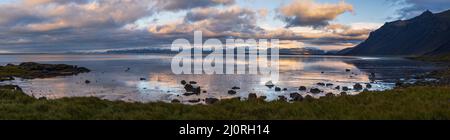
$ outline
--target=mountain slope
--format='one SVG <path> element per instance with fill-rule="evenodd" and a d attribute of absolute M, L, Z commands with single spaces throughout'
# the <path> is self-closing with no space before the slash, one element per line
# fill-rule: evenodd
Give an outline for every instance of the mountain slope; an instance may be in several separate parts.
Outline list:
<path fill-rule="evenodd" d="M 368 39 L 355 47 L 351 49 L 344 50 L 339 53 L 349 55 L 406 55 L 410 56 L 431 55 L 438 55 L 450 53 L 450 10 L 441 13 L 434 14 L 429 11 L 427 11 L 416 17 L 409 20 L 400 20 L 387 23 L 377 30 L 371 33 Z"/>

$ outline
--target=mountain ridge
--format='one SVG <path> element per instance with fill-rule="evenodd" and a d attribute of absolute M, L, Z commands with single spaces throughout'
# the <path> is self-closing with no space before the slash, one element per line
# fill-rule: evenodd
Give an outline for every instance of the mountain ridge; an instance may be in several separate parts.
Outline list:
<path fill-rule="evenodd" d="M 369 38 L 355 47 L 342 50 L 338 54 L 349 55 L 394 55 L 411 56 L 434 55 L 450 54 L 450 10 L 434 14 L 427 10 L 418 16 L 408 20 L 399 20 L 385 23 L 382 27 L 370 33 Z"/>

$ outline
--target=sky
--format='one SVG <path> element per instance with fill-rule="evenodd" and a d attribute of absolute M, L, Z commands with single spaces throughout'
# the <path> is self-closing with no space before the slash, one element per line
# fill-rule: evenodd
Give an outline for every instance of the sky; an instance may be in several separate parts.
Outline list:
<path fill-rule="evenodd" d="M 175 39 L 184 38 L 192 40 L 194 31 L 203 31 L 204 39 L 211 38 L 218 38 L 222 40 L 231 38 L 280 39 L 281 47 L 286 48 L 316 47 L 325 50 L 337 50 L 354 46 L 363 41 L 369 36 L 370 32 L 380 27 L 386 22 L 397 20 L 404 20 L 419 15 L 426 10 L 434 12 L 440 12 L 450 9 L 450 0 L 444 0 L 0 0 L 0 53 L 50 53 L 73 52 L 98 52 L 110 50 L 152 48 L 157 49 L 168 49 Z"/>

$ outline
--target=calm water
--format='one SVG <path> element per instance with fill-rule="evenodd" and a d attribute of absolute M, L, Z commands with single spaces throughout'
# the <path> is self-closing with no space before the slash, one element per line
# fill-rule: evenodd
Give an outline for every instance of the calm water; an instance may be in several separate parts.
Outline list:
<path fill-rule="evenodd" d="M 246 97 L 249 92 L 267 96 L 270 101 L 281 95 L 289 96 L 291 92 L 298 92 L 303 95 L 311 95 L 315 97 L 323 96 L 325 94 L 313 94 L 298 91 L 299 86 L 305 86 L 309 89 L 315 87 L 317 82 L 334 83 L 334 87 L 320 87 L 325 93 L 332 92 L 336 94 L 341 93 L 333 88 L 338 85 L 351 87 L 356 83 L 369 83 L 369 73 L 376 73 L 376 82 L 372 84 L 374 88 L 369 90 L 384 90 L 393 88 L 396 80 L 435 69 L 434 65 L 398 58 L 341 57 L 323 56 L 280 56 L 280 80 L 276 85 L 282 88 L 287 88 L 288 91 L 277 92 L 263 85 L 269 80 L 269 76 L 257 75 L 176 75 L 172 74 L 170 65 L 172 56 L 168 55 L 0 55 L 0 64 L 4 65 L 8 63 L 33 62 L 56 64 L 68 64 L 81 66 L 89 68 L 93 72 L 73 76 L 28 80 L 18 79 L 0 84 L 17 84 L 28 94 L 36 97 L 59 98 L 63 97 L 92 96 L 110 100 L 137 101 L 141 102 L 158 101 L 170 101 L 175 98 L 185 102 L 192 99 L 211 97 L 222 98 L 231 98 L 237 96 Z M 209 92 L 198 96 L 187 97 L 181 96 L 184 92 L 183 86 L 180 84 L 180 80 L 197 81 L 199 86 Z M 228 95 L 227 91 L 236 86 L 241 87 L 237 95 Z M 91 84 L 85 84 L 84 80 L 90 80 Z M 351 72 L 346 72 L 345 69 L 351 69 Z M 141 82 L 140 78 L 148 79 Z M 349 94 L 358 94 L 354 91 Z M 127 67 L 131 70 L 126 71 Z"/>

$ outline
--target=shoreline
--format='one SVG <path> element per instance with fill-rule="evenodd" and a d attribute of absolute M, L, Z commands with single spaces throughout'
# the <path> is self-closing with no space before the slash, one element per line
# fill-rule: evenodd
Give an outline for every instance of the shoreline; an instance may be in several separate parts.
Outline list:
<path fill-rule="evenodd" d="M 164 119 L 198 119 L 215 120 L 219 119 L 258 120 L 268 120 L 278 119 L 282 120 L 291 119 L 441 119 L 446 120 L 450 119 L 450 81 L 450 69 L 435 72 L 431 72 L 428 76 L 440 78 L 442 82 L 421 82 L 413 84 L 402 84 L 392 90 L 382 91 L 365 91 L 357 95 L 347 96 L 327 96 L 319 99 L 307 98 L 303 98 L 289 102 L 282 100 L 267 102 L 263 100 L 263 98 L 252 95 L 250 100 L 242 101 L 236 98 L 223 100 L 207 99 L 212 104 L 206 105 L 202 104 L 190 105 L 175 103 L 156 102 L 146 103 L 103 100 L 95 97 L 76 97 L 48 100 L 44 98 L 37 99 L 22 92 L 20 87 L 11 85 L 0 86 L 0 107 L 5 109 L 7 112 L 0 111 L 0 119 L 84 119 L 88 120 L 95 119 Z M 18 66 L 9 65 L 13 68 Z M 66 65 L 66 67 L 75 68 L 70 66 Z M 71 72 L 75 74 L 78 72 Z"/>

